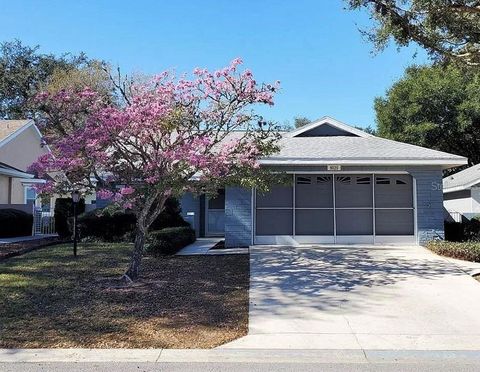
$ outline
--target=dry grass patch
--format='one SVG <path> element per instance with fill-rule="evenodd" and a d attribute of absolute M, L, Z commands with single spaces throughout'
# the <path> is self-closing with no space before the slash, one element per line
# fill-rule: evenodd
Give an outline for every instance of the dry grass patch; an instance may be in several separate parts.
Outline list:
<path fill-rule="evenodd" d="M 71 254 L 71 247 L 66 245 L 57 246 L 0 262 L 0 348 L 62 348 L 73 347 L 108 348 L 212 348 L 247 334 L 248 312 L 248 255 L 168 257 L 164 258 L 146 257 L 143 263 L 141 279 L 130 286 L 126 287 L 118 281 L 128 262 L 131 246 L 127 244 L 88 244 L 79 247 L 79 256 L 75 261 Z"/>

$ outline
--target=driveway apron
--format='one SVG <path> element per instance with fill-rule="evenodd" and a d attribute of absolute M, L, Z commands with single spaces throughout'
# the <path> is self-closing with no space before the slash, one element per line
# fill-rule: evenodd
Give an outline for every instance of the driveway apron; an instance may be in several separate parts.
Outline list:
<path fill-rule="evenodd" d="M 330 349 L 385 349 L 408 350 L 480 350 L 480 283 L 465 272 L 457 264 L 434 254 L 422 247 L 366 246 L 305 247 L 277 246 L 256 246 L 251 248 L 249 335 L 223 346 L 227 348 Z"/>

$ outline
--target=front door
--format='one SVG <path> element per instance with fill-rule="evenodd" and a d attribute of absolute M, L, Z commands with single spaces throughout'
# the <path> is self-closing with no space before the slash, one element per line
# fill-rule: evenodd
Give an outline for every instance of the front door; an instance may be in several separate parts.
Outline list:
<path fill-rule="evenodd" d="M 219 236 L 224 235 L 225 219 L 225 190 L 221 188 L 218 192 L 217 196 L 213 198 L 207 198 L 206 206 L 206 210 L 205 217 L 206 215 L 205 234 L 207 236 Z"/>

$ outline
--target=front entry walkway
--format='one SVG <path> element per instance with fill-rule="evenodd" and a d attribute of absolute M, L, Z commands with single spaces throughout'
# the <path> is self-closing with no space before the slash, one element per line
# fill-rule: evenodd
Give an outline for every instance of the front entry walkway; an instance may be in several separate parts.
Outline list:
<path fill-rule="evenodd" d="M 251 248 L 251 275 L 249 325 L 249 335 L 223 346 L 227 348 L 331 349 L 455 350 L 480 350 L 480 283 L 464 272 L 453 262 L 438 256 L 421 247 L 300 247 L 259 246 Z"/>

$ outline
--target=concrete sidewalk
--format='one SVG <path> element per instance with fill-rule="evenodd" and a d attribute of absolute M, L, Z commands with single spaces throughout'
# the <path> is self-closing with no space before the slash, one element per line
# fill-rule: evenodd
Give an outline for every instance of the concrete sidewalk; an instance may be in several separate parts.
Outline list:
<path fill-rule="evenodd" d="M 238 349 L 210 349 L 206 350 L 198 349 L 0 349 L 0 363 L 97 363 L 104 362 L 129 363 L 208 363 L 340 363 L 353 363 L 357 364 L 376 363 L 480 363 L 480 351 L 411 351 L 389 350 L 300 350 Z"/>
<path fill-rule="evenodd" d="M 178 256 L 203 255 L 217 255 L 240 254 L 248 254 L 249 250 L 248 248 L 234 248 L 216 249 L 212 249 L 216 244 L 225 239 L 222 237 L 213 237 L 209 238 L 199 238 L 193 243 L 185 247 L 175 254 Z"/>

